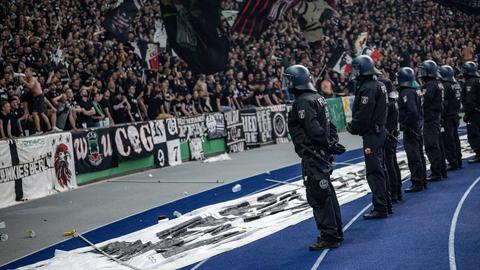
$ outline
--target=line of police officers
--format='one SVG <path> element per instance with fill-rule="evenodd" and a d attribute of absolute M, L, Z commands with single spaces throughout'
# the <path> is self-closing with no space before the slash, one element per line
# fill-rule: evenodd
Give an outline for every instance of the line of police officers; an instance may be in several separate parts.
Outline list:
<path fill-rule="evenodd" d="M 480 76 L 477 71 L 477 65 L 473 62 L 466 62 L 463 67 L 464 84 L 463 89 L 455 78 L 453 68 L 447 65 L 439 67 L 432 59 L 421 63 L 418 76 L 423 84 L 417 83 L 414 69 L 407 67 L 401 68 L 396 74 L 396 90 L 390 80 L 375 68 L 375 63 L 369 56 L 363 55 L 353 59 L 351 66 L 351 78 L 355 83 L 355 96 L 352 112 L 352 121 L 346 126 L 349 133 L 362 136 L 367 180 L 372 192 L 373 209 L 364 215 L 365 219 L 384 218 L 393 213 L 391 204 L 402 200 L 402 185 L 400 171 L 396 156 L 399 132 L 403 131 L 404 146 L 411 175 L 411 185 L 405 192 L 418 192 L 426 189 L 428 181 L 437 181 L 448 177 L 447 171 L 462 168 L 462 157 L 458 132 L 460 107 L 463 102 L 469 144 L 476 155 L 469 163 L 480 163 Z M 295 65 L 286 69 L 282 78 L 296 98 L 289 116 L 289 130 L 296 152 L 302 159 L 302 169 L 308 202 L 313 209 L 314 218 L 320 233 L 315 243 L 309 246 L 311 250 L 315 250 L 338 247 L 343 240 L 343 233 L 340 209 L 336 195 L 330 180 L 334 156 L 345 152 L 345 148 L 339 143 L 336 128 L 330 121 L 329 114 L 325 99 L 319 94 L 312 84 L 308 69 L 300 65 Z M 431 174 L 427 177 L 424 149 L 431 165 Z"/>

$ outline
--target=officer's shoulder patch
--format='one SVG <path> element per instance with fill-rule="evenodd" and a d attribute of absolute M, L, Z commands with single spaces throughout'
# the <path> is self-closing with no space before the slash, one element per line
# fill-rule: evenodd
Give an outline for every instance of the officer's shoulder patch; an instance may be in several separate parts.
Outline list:
<path fill-rule="evenodd" d="M 407 98 L 406 94 L 404 97 L 403 95 L 403 102 L 406 103 L 408 98 Z"/>
<path fill-rule="evenodd" d="M 326 102 L 325 98 L 321 97 L 317 99 L 318 103 L 323 107 L 324 106 L 326 106 Z"/>
<path fill-rule="evenodd" d="M 298 116 L 300 119 L 304 119 L 305 117 L 305 110 L 299 110 L 298 112 Z"/>
<path fill-rule="evenodd" d="M 387 92 L 386 86 L 383 84 L 381 84 L 381 90 L 383 94 L 386 94 Z"/>
<path fill-rule="evenodd" d="M 361 103 L 363 104 L 367 104 L 369 100 L 368 96 L 362 96 L 361 99 Z"/>

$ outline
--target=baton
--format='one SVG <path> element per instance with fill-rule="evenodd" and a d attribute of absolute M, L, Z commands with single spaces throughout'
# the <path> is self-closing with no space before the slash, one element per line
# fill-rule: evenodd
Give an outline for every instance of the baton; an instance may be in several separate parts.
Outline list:
<path fill-rule="evenodd" d="M 395 142 L 399 144 L 400 144 L 399 140 L 396 138 L 398 137 L 396 137 L 392 134 L 388 132 L 387 131 L 387 136 Z"/>
<path fill-rule="evenodd" d="M 301 144 L 301 147 L 308 152 L 313 155 L 318 159 L 324 162 L 330 167 L 333 165 L 328 161 L 324 159 L 321 155 L 305 145 L 306 144 Z"/>

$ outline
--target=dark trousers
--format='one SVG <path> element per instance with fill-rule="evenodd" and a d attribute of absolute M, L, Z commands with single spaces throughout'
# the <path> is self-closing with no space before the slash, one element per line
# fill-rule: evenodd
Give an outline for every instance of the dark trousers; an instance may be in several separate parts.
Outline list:
<path fill-rule="evenodd" d="M 305 156 L 302 160 L 302 171 L 306 188 L 307 201 L 312 208 L 314 217 L 317 227 L 320 232 L 320 236 L 321 240 L 332 242 L 338 242 L 343 241 L 343 235 L 342 222 L 340 208 L 334 188 L 330 181 L 330 169 L 327 165 L 313 157 L 309 156 Z M 328 156 L 324 159 L 328 160 Z"/>
<path fill-rule="evenodd" d="M 375 208 L 373 209 L 382 213 L 386 213 L 390 203 L 389 197 L 387 191 L 387 178 L 384 165 L 384 148 L 386 136 L 386 131 L 382 131 L 377 134 L 367 134 L 363 136 L 363 144 L 366 172 L 366 176 L 368 184 L 372 192 L 372 203 Z M 372 152 L 371 154 L 365 154 L 365 148 L 370 148 Z"/>
<path fill-rule="evenodd" d="M 426 172 L 426 162 L 423 149 L 423 139 L 419 133 L 416 134 L 410 130 L 406 130 L 403 134 L 404 142 L 404 146 L 407 158 L 408 164 L 409 169 L 411 174 L 411 180 L 412 184 L 418 186 L 422 186 L 425 184 Z"/>
<path fill-rule="evenodd" d="M 387 138 L 385 145 L 385 164 L 387 172 L 389 186 L 389 190 L 391 195 L 401 195 L 401 186 L 402 186 L 400 169 L 398 163 L 396 153 L 397 146 L 397 142 L 396 142 L 391 139 Z"/>
<path fill-rule="evenodd" d="M 445 119 L 443 123 L 444 131 L 441 136 L 445 153 L 445 156 L 448 162 L 452 166 L 462 166 L 462 156 L 460 142 L 458 133 L 459 121 L 458 117 L 450 117 Z"/>
<path fill-rule="evenodd" d="M 440 121 L 432 121 L 424 123 L 424 129 L 423 134 L 425 146 L 425 151 L 430 162 L 431 167 L 430 168 L 432 176 L 440 176 L 445 175 L 443 171 L 446 166 L 445 162 L 445 158 L 442 154 L 440 143 Z"/>
<path fill-rule="evenodd" d="M 475 113 L 471 116 L 470 117 L 470 121 L 467 125 L 467 133 L 468 141 L 473 151 L 478 155 L 480 155 L 480 113 Z"/>

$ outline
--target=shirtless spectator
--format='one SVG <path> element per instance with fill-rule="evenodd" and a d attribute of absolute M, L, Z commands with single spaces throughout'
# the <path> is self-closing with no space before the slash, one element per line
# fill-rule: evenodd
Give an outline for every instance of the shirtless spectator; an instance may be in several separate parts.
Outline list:
<path fill-rule="evenodd" d="M 49 132 L 52 128 L 49 120 L 45 113 L 45 98 L 40 84 L 37 79 L 33 77 L 33 73 L 31 68 L 27 68 L 25 71 L 25 80 L 23 81 L 24 85 L 28 88 L 31 96 L 30 98 L 31 106 L 31 112 L 30 112 L 33 117 L 36 132 L 33 134 L 42 134 L 41 123 L 41 118 L 46 125 Z"/>

